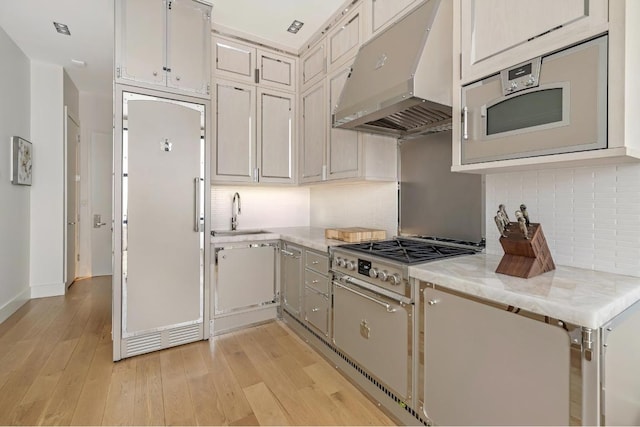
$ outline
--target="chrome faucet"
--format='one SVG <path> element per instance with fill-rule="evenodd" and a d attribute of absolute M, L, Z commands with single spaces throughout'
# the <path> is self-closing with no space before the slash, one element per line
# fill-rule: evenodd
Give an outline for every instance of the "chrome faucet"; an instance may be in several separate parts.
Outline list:
<path fill-rule="evenodd" d="M 241 214 L 241 201 L 240 196 L 238 192 L 237 192 L 233 195 L 232 206 L 232 207 L 231 230 L 235 231 L 237 228 L 238 223 L 237 216 L 237 215 Z"/>

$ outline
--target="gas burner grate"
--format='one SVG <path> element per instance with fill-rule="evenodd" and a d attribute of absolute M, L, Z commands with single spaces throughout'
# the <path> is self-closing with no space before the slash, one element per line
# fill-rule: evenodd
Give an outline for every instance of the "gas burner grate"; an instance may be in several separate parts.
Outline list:
<path fill-rule="evenodd" d="M 415 239 L 411 239 L 395 238 L 395 239 L 354 244 L 342 245 L 339 247 L 370 255 L 389 259 L 400 262 L 404 264 L 412 264 L 426 262 L 455 256 L 476 254 L 478 250 L 436 244 Z"/>

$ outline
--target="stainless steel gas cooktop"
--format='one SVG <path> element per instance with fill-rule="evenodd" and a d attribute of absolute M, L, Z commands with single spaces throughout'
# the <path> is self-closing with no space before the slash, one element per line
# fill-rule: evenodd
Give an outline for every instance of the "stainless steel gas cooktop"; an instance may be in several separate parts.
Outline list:
<path fill-rule="evenodd" d="M 465 255 L 471 255 L 477 253 L 483 249 L 482 243 L 473 243 L 425 237 L 413 238 L 396 237 L 388 240 L 343 245 L 339 245 L 339 249 L 349 250 L 373 256 L 391 260 L 408 265 L 426 262 L 444 258 Z"/>

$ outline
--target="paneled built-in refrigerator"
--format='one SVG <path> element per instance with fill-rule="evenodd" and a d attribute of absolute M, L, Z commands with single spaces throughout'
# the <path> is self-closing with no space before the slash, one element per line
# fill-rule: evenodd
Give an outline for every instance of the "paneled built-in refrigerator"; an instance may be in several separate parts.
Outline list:
<path fill-rule="evenodd" d="M 206 124 L 209 101 L 118 85 L 116 92 L 116 137 L 114 161 L 114 219 L 114 299 L 113 310 L 114 360 L 133 356 L 202 339 L 208 336 L 208 308 L 206 304 L 208 265 L 205 261 L 206 205 L 208 201 L 207 145 Z"/>

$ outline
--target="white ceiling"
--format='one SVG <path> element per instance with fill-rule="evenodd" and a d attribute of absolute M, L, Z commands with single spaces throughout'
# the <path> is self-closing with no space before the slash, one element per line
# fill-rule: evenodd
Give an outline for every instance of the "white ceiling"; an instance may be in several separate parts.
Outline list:
<path fill-rule="evenodd" d="M 31 60 L 62 65 L 80 91 L 110 94 L 112 89 L 113 49 L 113 0 L 0 0 L 0 26 L 16 43 Z M 345 4 L 345 0 L 210 0 L 213 5 L 213 26 L 246 34 L 261 41 L 272 42 L 275 46 L 295 52 L 341 7 Z M 54 30 L 53 21 L 69 25 L 71 37 L 59 34 Z M 296 36 L 286 31 L 294 19 L 303 21 L 304 25 Z M 83 69 L 72 64 L 71 58 L 87 62 Z"/>

